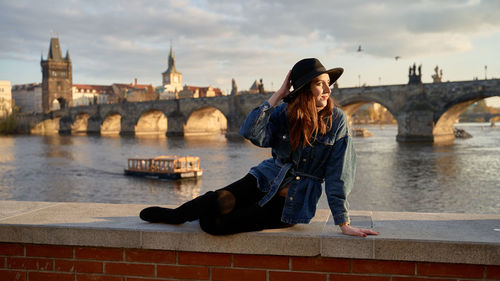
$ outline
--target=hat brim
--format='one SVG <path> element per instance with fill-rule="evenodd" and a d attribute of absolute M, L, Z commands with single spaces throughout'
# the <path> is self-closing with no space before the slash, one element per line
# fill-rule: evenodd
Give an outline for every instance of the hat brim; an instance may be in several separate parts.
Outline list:
<path fill-rule="evenodd" d="M 310 77 L 307 81 L 308 82 L 303 83 L 298 87 L 293 89 L 290 93 L 290 94 L 283 98 L 283 101 L 288 103 L 294 99 L 306 85 L 308 85 L 313 79 L 322 74 L 326 73 L 328 74 L 330 79 L 330 83 L 329 86 L 330 86 L 339 79 L 339 78 L 342 74 L 344 70 L 345 69 L 338 67 L 340 68 L 335 68 L 321 72 L 316 73 Z"/>

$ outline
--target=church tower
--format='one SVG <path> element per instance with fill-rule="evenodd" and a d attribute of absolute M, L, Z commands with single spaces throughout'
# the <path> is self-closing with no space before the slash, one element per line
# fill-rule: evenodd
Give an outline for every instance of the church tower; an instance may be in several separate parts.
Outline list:
<path fill-rule="evenodd" d="M 182 91 L 183 87 L 182 86 L 182 73 L 178 72 L 175 66 L 175 58 L 173 52 L 172 47 L 170 47 L 170 52 L 168 62 L 168 69 L 164 72 L 162 74 L 162 83 L 164 87 L 164 91 L 167 92 L 178 92 Z"/>
<path fill-rule="evenodd" d="M 43 56 L 41 57 L 42 81 L 42 108 L 44 113 L 47 113 L 53 110 L 65 108 L 69 107 L 73 105 L 72 92 L 72 63 L 69 55 L 69 51 L 67 51 L 65 57 L 63 58 L 58 38 L 51 38 L 47 60 L 43 60 Z"/>

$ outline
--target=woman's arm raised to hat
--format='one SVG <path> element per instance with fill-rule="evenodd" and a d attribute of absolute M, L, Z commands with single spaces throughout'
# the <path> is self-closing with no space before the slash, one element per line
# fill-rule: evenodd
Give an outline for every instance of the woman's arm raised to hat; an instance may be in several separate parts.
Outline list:
<path fill-rule="evenodd" d="M 290 81 L 291 69 L 286 76 L 286 77 L 280 89 L 273 94 L 268 100 L 268 103 L 272 106 L 276 106 L 280 100 L 287 96 L 290 92 L 291 83 Z"/>

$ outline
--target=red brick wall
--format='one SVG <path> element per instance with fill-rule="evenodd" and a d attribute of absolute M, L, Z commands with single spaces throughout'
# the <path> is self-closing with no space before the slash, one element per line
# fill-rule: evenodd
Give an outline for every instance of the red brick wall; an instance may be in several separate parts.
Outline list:
<path fill-rule="evenodd" d="M 494 266 L 417 262 L 409 262 L 309 257 L 296 257 L 185 252 L 154 250 L 62 246 L 27 244 L 0 243 L 0 281 L 24 280 L 29 281 L 49 280 L 58 281 L 102 281 L 135 281 L 188 279 L 201 280 L 221 280 L 284 281 L 297 280 L 306 281 L 310 280 L 339 281 L 443 281 L 500 280 L 500 266 Z"/>

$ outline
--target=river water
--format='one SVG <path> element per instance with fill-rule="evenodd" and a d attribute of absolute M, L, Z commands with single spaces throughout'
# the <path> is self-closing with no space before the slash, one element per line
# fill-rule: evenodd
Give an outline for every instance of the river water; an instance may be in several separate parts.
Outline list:
<path fill-rule="evenodd" d="M 164 204 L 179 204 L 207 191 L 222 187 L 245 175 L 250 167 L 270 156 L 270 150 L 256 147 L 244 140 L 228 140 L 223 136 L 187 137 L 121 137 L 75 136 L 56 136 L 26 136 L 0 137 L 0 200 L 79 202 Z M 474 135 L 469 139 L 456 139 L 452 144 L 444 145 L 398 143 L 395 139 L 397 129 L 396 125 L 366 126 L 375 136 L 354 139 L 358 161 L 355 187 L 348 199 L 352 209 L 361 210 L 477 213 L 500 213 L 500 128 L 490 128 L 487 123 L 471 123 L 456 125 Z M 188 155 L 199 156 L 204 173 L 203 177 L 197 180 L 168 181 L 124 176 L 123 170 L 129 157 L 152 157 L 158 155 Z M 324 195 L 320 201 L 320 208 L 328 208 Z"/>

